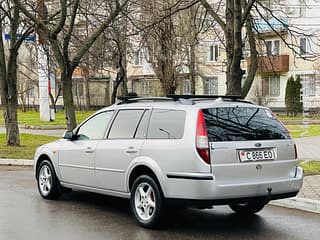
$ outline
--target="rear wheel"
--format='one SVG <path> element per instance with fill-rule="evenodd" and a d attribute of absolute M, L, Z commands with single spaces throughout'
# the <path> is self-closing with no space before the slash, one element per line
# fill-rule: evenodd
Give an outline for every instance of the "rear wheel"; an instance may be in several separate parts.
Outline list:
<path fill-rule="evenodd" d="M 42 197 L 46 199 L 55 199 L 61 195 L 62 190 L 59 182 L 57 178 L 53 167 L 50 161 L 46 160 L 44 160 L 40 165 L 37 172 L 37 183 L 39 192 Z"/>
<path fill-rule="evenodd" d="M 247 203 L 241 203 L 233 204 L 229 204 L 229 206 L 234 212 L 238 214 L 249 215 L 254 214 L 262 210 L 264 207 L 266 203 L 254 202 L 249 202 Z"/>
<path fill-rule="evenodd" d="M 132 213 L 136 221 L 142 226 L 148 228 L 152 228 L 157 226 L 161 219 L 164 212 L 164 201 L 161 190 L 153 178 L 147 175 L 142 175 L 137 178 L 134 182 L 132 187 L 131 194 L 130 205 Z"/>

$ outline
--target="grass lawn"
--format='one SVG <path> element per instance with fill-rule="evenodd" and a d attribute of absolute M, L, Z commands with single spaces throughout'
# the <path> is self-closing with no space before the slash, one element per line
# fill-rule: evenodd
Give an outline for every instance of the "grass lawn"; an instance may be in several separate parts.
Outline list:
<path fill-rule="evenodd" d="M 313 175 L 320 174 L 320 161 L 300 161 L 300 165 L 304 170 L 304 175 Z"/>
<path fill-rule="evenodd" d="M 303 120 L 304 116 L 303 118 L 302 114 L 298 114 L 298 115 L 294 117 L 288 116 L 285 114 L 277 114 L 277 117 L 281 120 Z M 320 119 L 320 115 L 316 115 L 314 116 L 308 116 L 307 118 L 311 120 L 318 120 Z"/>
<path fill-rule="evenodd" d="M 293 138 L 307 137 L 314 136 L 320 136 L 320 125 L 286 125 L 290 133 Z"/>
<path fill-rule="evenodd" d="M 20 137 L 21 147 L 14 147 L 6 146 L 6 138 L 5 134 L 0 134 L 0 158 L 15 159 L 33 159 L 34 153 L 37 147 L 38 147 L 43 144 L 59 139 L 58 137 L 46 136 L 40 135 L 36 135 L 20 133 Z"/>
<path fill-rule="evenodd" d="M 31 111 L 24 112 L 20 111 L 18 111 L 18 118 L 19 124 L 22 124 L 36 126 L 66 126 L 65 118 L 65 114 L 64 111 L 57 111 L 55 115 L 55 121 L 49 122 L 41 122 L 40 119 L 40 114 L 39 112 Z M 96 111 L 76 111 L 76 114 L 77 124 L 81 123 L 82 121 Z M 0 111 L 1 116 L 0 117 L 0 125 L 4 125 L 3 113 Z"/>

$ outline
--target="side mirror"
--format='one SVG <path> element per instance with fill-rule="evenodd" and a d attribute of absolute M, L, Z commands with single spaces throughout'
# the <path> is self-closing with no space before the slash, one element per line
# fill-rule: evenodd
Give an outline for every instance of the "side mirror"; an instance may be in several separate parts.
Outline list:
<path fill-rule="evenodd" d="M 63 137 L 64 139 L 73 140 L 74 138 L 74 136 L 73 131 L 66 131 L 65 133 L 64 131 Z"/>

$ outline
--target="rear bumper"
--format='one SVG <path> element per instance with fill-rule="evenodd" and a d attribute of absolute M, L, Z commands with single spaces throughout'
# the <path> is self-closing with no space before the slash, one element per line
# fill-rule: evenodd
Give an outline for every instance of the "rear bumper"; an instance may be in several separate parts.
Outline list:
<path fill-rule="evenodd" d="M 208 174 L 205 174 L 202 180 L 197 174 L 198 179 L 183 178 L 182 176 L 175 178 L 173 177 L 167 178 L 166 187 L 164 190 L 164 194 L 167 199 L 202 200 L 208 200 L 217 203 L 223 204 L 229 202 L 233 199 L 236 201 L 243 199 L 255 198 L 264 198 L 268 197 L 271 200 L 292 197 L 296 195 L 302 187 L 303 177 L 303 170 L 299 166 L 294 177 L 268 180 L 250 181 L 239 183 L 235 179 L 227 183 L 219 184 L 212 175 L 212 180 L 208 180 Z"/>
<path fill-rule="evenodd" d="M 205 200 L 193 199 L 186 199 L 170 198 L 166 199 L 167 203 L 168 204 L 172 206 L 184 206 L 205 207 L 209 207 L 215 205 L 226 205 L 234 203 L 241 203 L 254 202 L 267 203 L 272 200 L 294 197 L 299 193 L 297 192 L 289 192 L 291 193 L 276 194 L 272 194 L 263 196 L 253 197 L 240 198 L 220 199 Z"/>

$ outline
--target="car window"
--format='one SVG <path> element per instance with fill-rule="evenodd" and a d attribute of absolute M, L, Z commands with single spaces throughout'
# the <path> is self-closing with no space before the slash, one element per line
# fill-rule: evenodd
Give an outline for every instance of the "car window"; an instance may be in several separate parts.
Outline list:
<path fill-rule="evenodd" d="M 135 136 L 135 138 L 139 139 L 143 139 L 146 138 L 147 128 L 151 110 L 146 110 L 143 114 L 142 118 L 141 119 L 137 130 Z"/>
<path fill-rule="evenodd" d="M 109 121 L 110 121 L 113 114 L 113 111 L 106 111 L 108 112 L 103 112 L 96 115 L 91 118 L 82 125 L 80 127 L 77 132 L 78 138 L 79 140 L 86 139 L 101 139 L 104 137 Z"/>
<path fill-rule="evenodd" d="M 151 115 L 147 137 L 149 139 L 178 139 L 182 138 L 184 133 L 185 119 L 186 114 L 185 111 L 179 110 L 158 109 L 154 109 L 156 110 L 153 110 Z"/>
<path fill-rule="evenodd" d="M 137 127 L 144 112 L 144 110 L 139 110 L 133 109 L 131 110 L 120 110 L 117 115 L 111 127 L 108 138 L 111 139 L 124 139 L 133 138 L 135 134 Z"/>
<path fill-rule="evenodd" d="M 270 110 L 264 108 L 248 107 L 225 107 L 221 108 L 217 108 L 203 109 L 203 112 L 207 129 L 209 141 L 235 141 L 258 140 L 285 139 L 291 138 L 289 134 L 282 124 L 277 119 Z"/>

